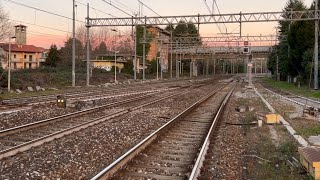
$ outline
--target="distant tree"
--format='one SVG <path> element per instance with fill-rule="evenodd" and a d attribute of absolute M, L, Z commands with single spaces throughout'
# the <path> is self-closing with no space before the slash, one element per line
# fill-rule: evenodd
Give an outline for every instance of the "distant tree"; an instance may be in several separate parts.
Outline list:
<path fill-rule="evenodd" d="M 269 55 L 268 68 L 274 75 L 276 70 L 276 60 L 278 55 L 279 61 L 279 70 L 282 80 L 285 80 L 287 77 L 287 75 L 296 76 L 298 75 L 306 77 L 305 70 L 302 66 L 302 62 L 303 58 L 302 57 L 304 53 L 309 47 L 310 38 L 313 38 L 309 36 L 313 34 L 311 29 L 312 25 L 308 21 L 300 22 L 294 22 L 292 23 L 288 21 L 279 21 L 279 35 L 286 36 L 288 37 L 288 40 L 286 41 L 281 40 L 279 44 L 273 47 L 273 52 Z M 299 0 L 288 0 L 283 10 L 283 17 L 287 18 L 288 12 L 293 11 L 305 10 L 306 6 L 304 5 L 303 1 Z"/>
<path fill-rule="evenodd" d="M 143 38 L 144 31 L 144 27 L 140 26 L 137 26 L 136 30 L 137 42 L 136 41 L 137 55 L 139 56 L 143 56 L 143 43 L 141 43 L 141 39 Z M 147 55 L 149 51 L 151 46 L 150 43 L 151 42 L 146 42 L 146 53 Z M 146 38 L 151 38 L 153 37 L 151 33 L 147 31 Z"/>
<path fill-rule="evenodd" d="M 89 43 L 89 47 L 90 59 L 92 59 L 95 55 L 94 51 L 93 50 L 92 45 L 93 44 Z M 86 59 L 87 49 L 87 44 L 85 44 L 84 49 L 85 54 L 84 52 L 85 55 L 85 59 Z"/>
<path fill-rule="evenodd" d="M 100 43 L 99 46 L 96 47 L 94 51 L 95 54 L 98 55 L 103 55 L 107 54 L 107 47 L 105 42 L 104 41 Z"/>
<path fill-rule="evenodd" d="M 187 26 L 188 31 L 188 35 L 192 37 L 198 37 L 198 30 L 194 24 L 192 23 L 188 23 Z"/>
<path fill-rule="evenodd" d="M 165 29 L 165 30 L 171 32 L 172 30 L 173 32 L 175 28 L 174 28 L 173 24 L 170 24 L 166 26 Z"/>
<path fill-rule="evenodd" d="M 177 42 L 185 43 L 185 41 L 181 40 L 182 39 L 178 37 L 198 37 L 200 36 L 198 30 L 194 24 L 190 22 L 189 23 L 183 22 L 185 21 L 180 21 L 176 27 L 175 27 L 171 24 L 167 26 L 166 26 L 165 30 L 169 31 L 172 30 L 173 30 L 173 35 L 174 41 L 179 41 Z M 200 38 L 199 38 L 189 42 L 189 41 L 186 43 L 191 43 L 200 44 L 202 43 Z"/>
<path fill-rule="evenodd" d="M 121 38 L 121 39 L 118 44 L 117 50 L 121 52 L 119 53 L 129 54 L 133 54 L 133 50 L 132 39 L 131 37 L 125 37 Z"/>
<path fill-rule="evenodd" d="M 134 69 L 133 62 L 132 60 L 128 60 L 127 63 L 126 62 L 123 69 L 123 73 L 129 74 L 133 74 L 134 71 L 132 70 Z"/>
<path fill-rule="evenodd" d="M 187 36 L 188 34 L 188 27 L 186 23 L 187 22 L 182 21 L 181 20 L 175 28 L 173 34 L 175 37 Z"/>
<path fill-rule="evenodd" d="M 46 65 L 51 67 L 55 67 L 57 66 L 57 62 L 60 61 L 60 58 L 58 50 L 56 45 L 54 44 L 53 43 L 50 47 L 48 55 L 46 59 L 45 65 L 46 63 Z"/>
<path fill-rule="evenodd" d="M 1 6 L 0 7 L 0 30 L 1 28 L 0 33 L 0 41 L 7 40 L 13 33 L 13 29 L 12 25 L 9 21 L 9 15 L 5 12 Z"/>
<path fill-rule="evenodd" d="M 72 38 L 69 38 L 65 43 L 64 47 L 62 47 L 59 51 L 60 56 L 61 60 L 61 66 L 69 66 L 69 68 L 72 64 Z M 75 41 L 76 46 L 76 65 L 79 66 L 84 63 L 81 61 L 84 60 L 84 55 L 85 55 L 83 46 L 82 45 L 81 40 L 80 42 L 77 38 Z"/>

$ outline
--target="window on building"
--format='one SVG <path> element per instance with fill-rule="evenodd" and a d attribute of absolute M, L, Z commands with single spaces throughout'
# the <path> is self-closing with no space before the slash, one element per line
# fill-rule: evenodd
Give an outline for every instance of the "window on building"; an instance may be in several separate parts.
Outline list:
<path fill-rule="evenodd" d="M 14 63 L 14 69 L 17 69 L 17 65 L 18 64 Z"/>
<path fill-rule="evenodd" d="M 27 55 L 24 55 L 24 59 L 27 59 Z"/>
<path fill-rule="evenodd" d="M 29 55 L 29 61 L 32 61 L 32 55 Z"/>
<path fill-rule="evenodd" d="M 16 54 L 14 54 L 14 59 L 16 59 Z"/>

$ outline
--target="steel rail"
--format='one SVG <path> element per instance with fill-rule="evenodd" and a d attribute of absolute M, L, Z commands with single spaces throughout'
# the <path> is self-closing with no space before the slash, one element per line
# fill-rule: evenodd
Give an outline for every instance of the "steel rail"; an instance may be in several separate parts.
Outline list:
<path fill-rule="evenodd" d="M 45 126 L 45 125 L 64 120 L 67 118 L 71 118 L 90 113 L 100 110 L 105 108 L 112 107 L 123 104 L 135 101 L 140 100 L 155 94 L 156 93 L 152 93 L 150 94 L 144 95 L 140 97 L 137 97 L 116 102 L 92 108 L 87 109 L 80 111 L 75 112 L 59 116 L 43 120 L 32 123 L 27 124 L 20 126 L 15 127 L 3 130 L 0 131 L 0 137 L 5 137 L 3 136 L 11 135 L 16 133 L 25 131 L 38 127 Z"/>
<path fill-rule="evenodd" d="M 129 112 L 135 111 L 142 108 L 147 106 L 164 100 L 169 98 L 187 93 L 189 91 L 185 91 L 181 92 L 169 95 L 143 104 L 137 107 L 124 109 L 114 113 L 97 118 L 88 122 L 83 123 L 76 126 L 65 129 L 62 130 L 33 140 L 13 147 L 2 151 L 0 151 L 0 159 L 12 156 L 20 152 L 22 152 L 43 144 L 44 143 L 49 142 L 55 139 L 60 138 L 66 135 L 68 135 L 72 133 L 89 127 L 106 121 L 125 114 Z"/>
<path fill-rule="evenodd" d="M 215 91 L 209 94 L 190 106 L 185 110 L 171 120 L 157 130 L 144 139 L 116 160 L 100 172 L 91 179 L 92 180 L 106 179 L 112 177 L 117 171 L 123 167 L 131 160 L 149 145 L 158 137 L 159 137 L 161 133 L 167 130 L 171 127 L 178 121 L 186 116 L 193 110 L 200 106 L 200 105 L 218 92 L 225 87 L 229 85 L 229 83 L 226 84 L 228 85 L 223 86 Z"/>
<path fill-rule="evenodd" d="M 224 108 L 231 96 L 236 86 L 237 85 L 235 85 L 228 94 L 219 108 L 219 109 L 213 121 L 209 131 L 202 146 L 201 150 L 199 154 L 193 169 L 189 178 L 189 180 L 196 180 L 199 175 L 201 171 L 202 166 L 210 144 L 210 138 L 212 135 L 218 123 L 218 119 L 219 119 L 222 113 Z"/>
<path fill-rule="evenodd" d="M 305 106 L 309 108 L 309 107 L 313 107 L 308 105 L 307 105 L 303 103 L 299 102 L 284 96 L 269 89 L 263 86 L 259 83 L 259 85 L 265 89 L 269 92 L 276 95 L 281 97 L 291 102 L 292 102 L 301 106 Z M 320 102 L 318 102 L 316 103 L 320 103 Z"/>

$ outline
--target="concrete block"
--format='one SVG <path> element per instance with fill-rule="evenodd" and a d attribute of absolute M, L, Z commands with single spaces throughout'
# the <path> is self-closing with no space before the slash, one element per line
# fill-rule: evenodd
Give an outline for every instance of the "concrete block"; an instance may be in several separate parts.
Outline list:
<path fill-rule="evenodd" d="M 237 108 L 235 109 L 239 112 L 242 113 L 246 112 L 247 108 L 247 107 L 243 105 L 241 106 L 240 106 Z"/>
<path fill-rule="evenodd" d="M 280 124 L 280 121 L 281 115 L 277 114 L 267 114 L 265 120 L 266 123 L 269 124 Z"/>
<path fill-rule="evenodd" d="M 48 88 L 49 90 L 58 91 L 58 89 L 56 88 Z"/>
<path fill-rule="evenodd" d="M 252 112 L 256 109 L 253 107 L 249 107 L 249 111 Z"/>
<path fill-rule="evenodd" d="M 41 89 L 41 87 L 39 86 L 35 86 L 35 89 L 38 91 L 42 90 Z"/>
<path fill-rule="evenodd" d="M 33 92 L 33 90 L 34 92 L 33 87 L 29 87 L 31 86 L 27 87 L 28 91 Z"/>

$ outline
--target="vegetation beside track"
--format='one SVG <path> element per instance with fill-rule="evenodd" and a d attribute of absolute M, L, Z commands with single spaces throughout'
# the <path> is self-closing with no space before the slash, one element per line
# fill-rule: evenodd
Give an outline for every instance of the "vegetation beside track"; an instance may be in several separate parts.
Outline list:
<path fill-rule="evenodd" d="M 310 89 L 306 86 L 297 87 L 295 84 L 291 84 L 284 81 L 277 81 L 273 79 L 269 78 L 263 78 L 263 82 L 264 82 L 270 86 L 277 89 L 287 92 L 306 97 L 319 98 L 320 100 L 320 91 L 316 91 L 312 89 Z"/>

